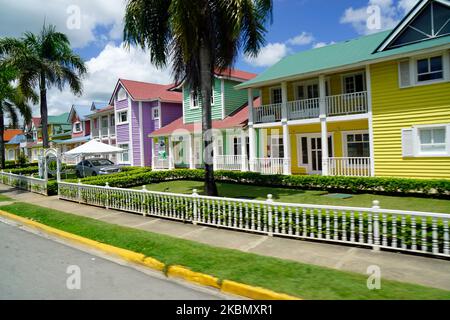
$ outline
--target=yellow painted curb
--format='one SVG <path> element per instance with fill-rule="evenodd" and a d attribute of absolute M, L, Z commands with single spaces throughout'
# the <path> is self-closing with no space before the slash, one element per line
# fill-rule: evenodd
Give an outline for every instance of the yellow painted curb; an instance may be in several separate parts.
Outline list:
<path fill-rule="evenodd" d="M 195 283 L 220 289 L 219 280 L 218 278 L 208 275 L 200 273 L 194 272 L 184 267 L 180 266 L 171 266 L 168 268 L 167 275 L 170 277 L 182 278 L 183 279 Z"/>
<path fill-rule="evenodd" d="M 284 294 L 277 293 L 273 291 L 262 288 L 247 285 L 227 280 L 222 281 L 221 292 L 247 297 L 256 300 L 302 300 L 298 298 Z"/>
<path fill-rule="evenodd" d="M 212 287 L 219 289 L 223 292 L 258 300 L 302 300 L 299 298 L 274 292 L 263 288 L 255 287 L 227 280 L 220 283 L 219 279 L 210 275 L 194 272 L 182 266 L 170 266 L 167 271 L 167 276 L 171 277 L 180 278 L 195 284 Z M 45 225 L 27 218 L 22 217 L 0 210 L 0 215 L 28 226 L 65 239 L 74 242 L 80 243 L 122 258 L 128 261 L 142 265 L 161 272 L 166 268 L 165 264 L 155 259 L 139 253 L 105 244 Z"/>

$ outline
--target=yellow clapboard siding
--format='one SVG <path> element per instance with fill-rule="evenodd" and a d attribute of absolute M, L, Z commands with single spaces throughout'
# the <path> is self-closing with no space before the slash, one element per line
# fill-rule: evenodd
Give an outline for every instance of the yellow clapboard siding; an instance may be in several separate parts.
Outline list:
<path fill-rule="evenodd" d="M 377 176 L 391 176 L 425 178 L 443 178 L 450 179 L 450 157 L 402 158 L 401 129 L 410 128 L 415 125 L 450 123 L 450 82 L 442 83 L 400 89 L 398 81 L 398 61 L 391 61 L 371 66 L 374 140 L 375 172 Z"/>

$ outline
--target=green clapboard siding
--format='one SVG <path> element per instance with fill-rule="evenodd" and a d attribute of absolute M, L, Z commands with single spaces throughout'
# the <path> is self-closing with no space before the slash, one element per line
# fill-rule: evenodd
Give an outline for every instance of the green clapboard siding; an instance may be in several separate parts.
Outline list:
<path fill-rule="evenodd" d="M 232 114 L 236 110 L 243 106 L 247 102 L 248 98 L 246 90 L 235 90 L 235 86 L 239 84 L 239 82 L 227 80 L 226 79 L 224 84 L 225 94 L 225 116 Z"/>
<path fill-rule="evenodd" d="M 186 85 L 183 89 L 183 105 L 184 119 L 185 123 L 189 123 L 200 122 L 202 114 L 201 104 L 200 102 L 200 107 L 195 109 L 191 109 L 190 104 L 190 94 L 191 90 Z M 222 119 L 221 86 L 221 82 L 219 79 L 215 79 L 214 86 L 214 104 L 212 107 L 212 120 L 220 120 Z"/>

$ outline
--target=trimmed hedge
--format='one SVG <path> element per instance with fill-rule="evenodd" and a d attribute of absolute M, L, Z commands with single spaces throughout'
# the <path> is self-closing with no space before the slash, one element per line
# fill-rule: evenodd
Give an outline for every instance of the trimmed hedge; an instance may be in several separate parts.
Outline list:
<path fill-rule="evenodd" d="M 340 177 L 310 176 L 262 175 L 258 173 L 248 172 L 216 171 L 215 176 L 217 181 L 241 184 L 298 189 L 307 190 L 323 190 L 336 192 L 359 193 L 373 193 L 393 195 L 406 195 L 423 196 L 445 198 L 450 198 L 450 180 L 430 180 L 395 178 Z M 111 187 L 128 188 L 154 183 L 171 180 L 191 180 L 202 181 L 204 178 L 204 170 L 197 170 L 179 169 L 181 170 L 163 171 L 142 171 L 138 170 L 129 172 L 106 176 L 100 176 L 83 179 L 82 183 L 94 185 L 105 185 L 107 181 Z M 73 180 L 67 182 L 78 182 Z"/>
<path fill-rule="evenodd" d="M 11 170 L 11 173 L 15 174 L 30 175 L 35 174 L 39 172 L 39 168 L 36 164 L 35 166 L 31 166 L 23 168 L 12 169 L 8 169 L 4 170 L 4 171 L 9 173 Z"/>

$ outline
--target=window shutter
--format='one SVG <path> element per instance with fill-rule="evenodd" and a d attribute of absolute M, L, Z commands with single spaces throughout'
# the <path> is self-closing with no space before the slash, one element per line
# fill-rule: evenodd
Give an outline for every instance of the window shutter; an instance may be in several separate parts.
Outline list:
<path fill-rule="evenodd" d="M 411 84 L 410 63 L 410 61 L 408 60 L 404 60 L 399 63 L 399 75 L 400 87 L 409 87 Z"/>
<path fill-rule="evenodd" d="M 413 130 L 412 128 L 410 129 L 403 129 L 402 132 L 402 151 L 403 157 L 414 157 L 414 141 Z"/>

